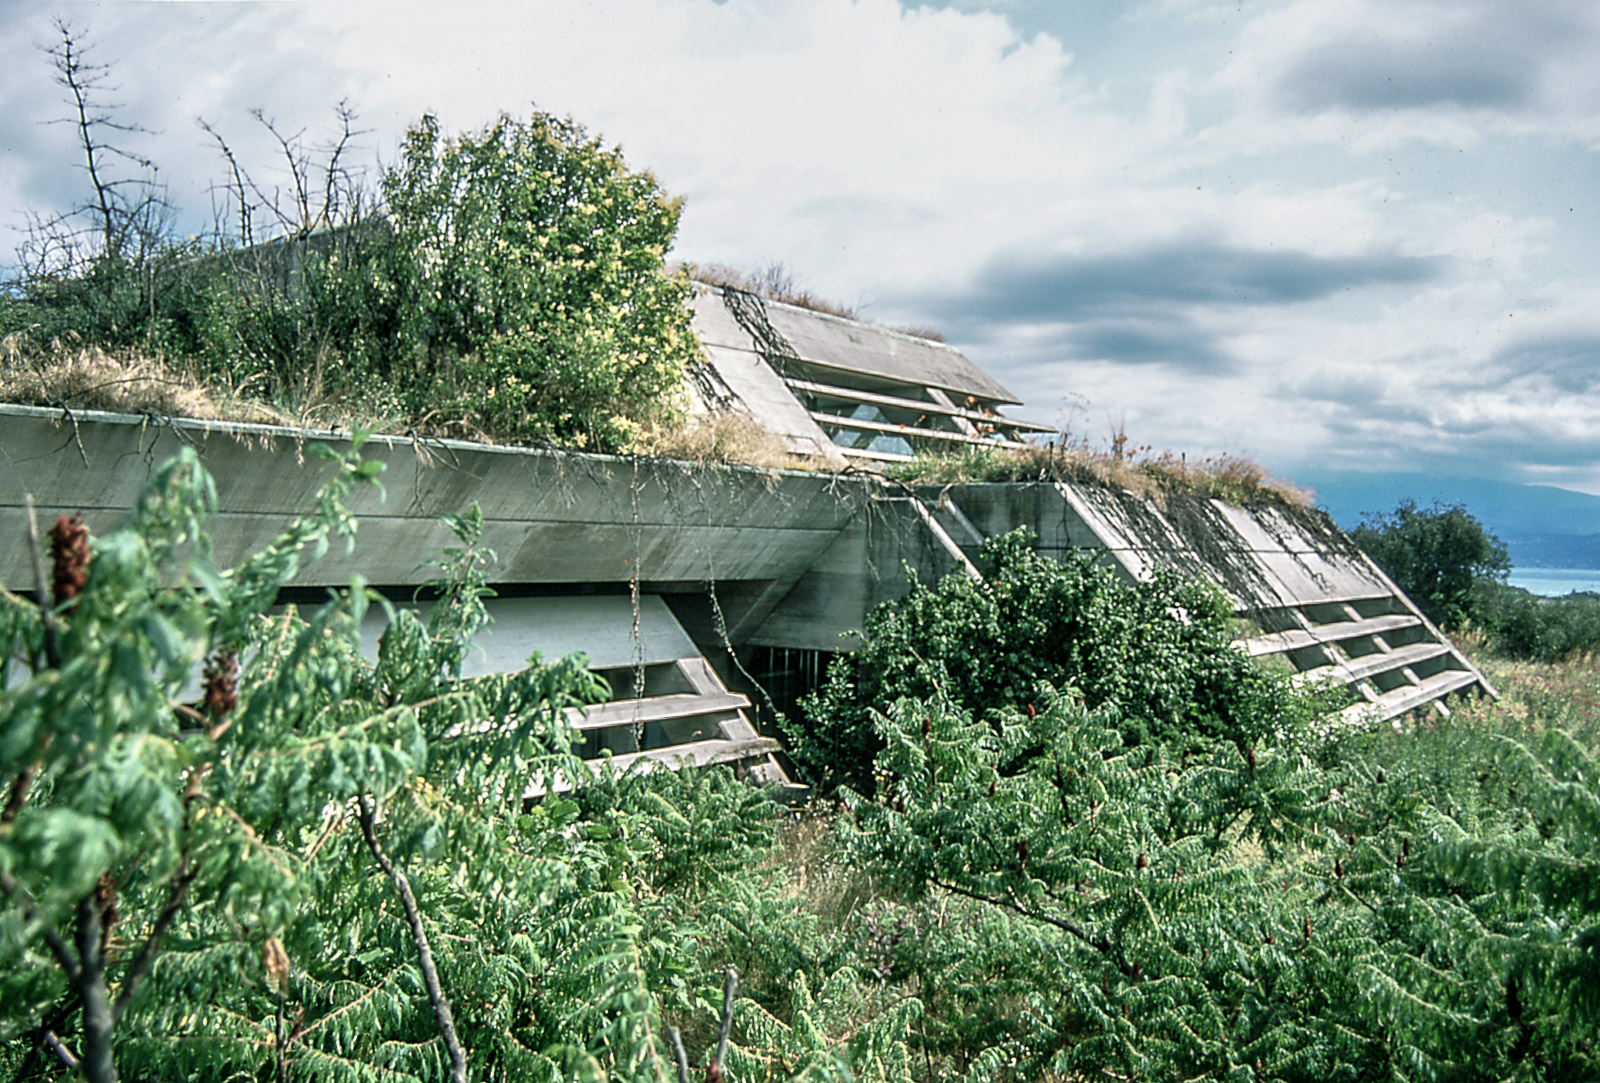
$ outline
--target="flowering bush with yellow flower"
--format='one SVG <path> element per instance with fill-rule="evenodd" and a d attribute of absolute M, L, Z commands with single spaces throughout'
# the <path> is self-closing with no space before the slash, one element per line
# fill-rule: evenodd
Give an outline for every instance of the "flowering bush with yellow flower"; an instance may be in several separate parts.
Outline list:
<path fill-rule="evenodd" d="M 682 201 L 666 196 L 651 173 L 629 170 L 618 149 L 604 147 L 573 122 L 537 113 L 525 121 L 504 116 L 482 132 L 445 139 L 433 117 L 426 117 L 409 131 L 400 162 L 382 181 L 395 236 L 390 265 L 396 284 L 400 393 L 410 414 L 433 412 L 490 437 L 608 450 L 623 450 L 640 423 L 661 421 L 672 413 L 684 370 L 699 354 L 689 323 L 687 276 L 667 272 L 663 258 L 675 234 Z"/>

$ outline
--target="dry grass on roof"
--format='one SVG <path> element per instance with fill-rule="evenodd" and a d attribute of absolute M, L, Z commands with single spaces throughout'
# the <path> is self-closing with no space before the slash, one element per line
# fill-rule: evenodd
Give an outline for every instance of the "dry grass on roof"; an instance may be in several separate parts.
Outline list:
<path fill-rule="evenodd" d="M 708 416 L 689 416 L 679 425 L 643 430 L 636 437 L 633 450 L 639 454 L 691 463 L 744 465 L 763 469 L 816 470 L 819 465 L 816 459 L 790 453 L 779 438 L 770 431 L 743 414 L 728 413 Z"/>
<path fill-rule="evenodd" d="M 1145 449 L 1120 454 L 1092 449 L 1084 443 L 1060 442 L 1014 448 L 967 446 L 958 451 L 919 454 L 914 460 L 888 468 L 887 475 L 911 484 L 952 484 L 978 482 L 1060 481 L 1114 487 L 1158 501 L 1170 492 L 1189 493 L 1242 506 L 1274 504 L 1308 507 L 1313 501 L 1312 493 L 1287 481 L 1273 478 L 1263 466 L 1239 455 L 1221 455 L 1193 461 L 1169 452 L 1155 453 Z"/>
<path fill-rule="evenodd" d="M 34 406 L 84 409 L 212 421 L 235 421 L 281 424 L 289 419 L 265 405 L 221 395 L 182 371 L 153 358 L 131 354 L 113 354 L 96 347 L 72 348 L 58 345 L 46 354 L 25 355 L 12 336 L 0 343 L 0 402 Z"/>

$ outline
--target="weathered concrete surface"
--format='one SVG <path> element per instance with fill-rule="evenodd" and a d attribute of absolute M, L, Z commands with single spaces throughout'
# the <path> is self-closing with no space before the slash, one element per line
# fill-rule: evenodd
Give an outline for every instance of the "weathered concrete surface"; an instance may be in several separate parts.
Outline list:
<path fill-rule="evenodd" d="M 694 327 L 707 357 L 707 369 L 688 382 L 696 413 L 711 414 L 734 412 L 771 433 L 793 454 L 813 457 L 836 468 L 844 466 L 844 457 L 796 398 L 783 379 L 757 351 L 750 335 L 730 315 L 719 291 L 699 292 L 692 302 Z"/>
<path fill-rule="evenodd" d="M 1214 581 L 1257 629 L 1241 643 L 1251 654 L 1281 654 L 1302 672 L 1343 682 L 1369 707 L 1386 718 L 1468 687 L 1492 691 L 1479 673 L 1321 512 L 1277 506 L 1243 509 L 1180 493 L 1155 501 L 1105 487 L 1045 483 L 927 487 L 914 491 L 862 475 L 767 471 L 429 441 L 377 438 L 363 452 L 386 465 L 383 492 L 357 489 L 350 503 L 361 524 L 354 554 L 336 553 L 307 567 L 298 585 L 341 585 L 358 572 L 378 586 L 405 587 L 430 578 L 425 562 L 455 540 L 438 516 L 479 504 L 485 519 L 484 544 L 498 553 L 490 581 L 537 592 L 629 590 L 659 596 L 694 642 L 714 655 L 728 645 L 837 650 L 852 646 L 840 633 L 860 628 L 873 605 L 904 592 L 908 568 L 928 581 L 960 567 L 961 548 L 972 552 L 984 538 L 1024 525 L 1033 528 L 1044 551 L 1094 550 L 1123 574 L 1139 579 L 1161 568 Z M 0 524 L 13 524 L 13 543 L 0 545 L 0 583 L 30 584 L 32 573 L 20 530 L 23 493 L 33 493 L 45 523 L 59 511 L 83 511 L 93 531 L 108 531 L 126 514 L 155 466 L 183 446 L 194 446 L 217 480 L 219 511 L 212 531 L 218 560 L 226 567 L 262 547 L 312 501 L 331 468 L 308 451 L 317 440 L 343 450 L 347 436 L 246 425 L 222 425 L 0 406 Z M 510 657 L 527 645 L 514 635 L 504 642 Z"/>
<path fill-rule="evenodd" d="M 1014 404 L 1021 401 L 952 346 L 883 328 L 775 302 L 767 302 L 767 315 L 774 329 L 781 333 L 805 362 L 845 371 L 879 376 L 894 383 L 937 387 L 963 400 L 968 395 L 995 403 Z"/>
<path fill-rule="evenodd" d="M 877 485 L 865 479 L 490 447 L 454 442 L 374 438 L 362 453 L 385 464 L 382 488 L 353 492 L 349 505 L 360 521 L 357 549 L 350 558 L 336 553 L 308 568 L 296 582 L 305 585 L 341 584 L 358 571 L 377 584 L 405 585 L 423 582 L 431 575 L 421 564 L 454 540 L 438 516 L 479 504 L 485 519 L 484 543 L 499 554 L 489 579 L 503 583 L 648 583 L 791 579 L 823 553 Z M 81 510 L 95 532 L 111 528 L 126 514 L 155 465 L 185 446 L 195 447 L 218 482 L 219 513 L 212 529 L 218 558 L 226 566 L 259 547 L 311 501 L 331 470 L 308 451 L 319 440 L 341 450 L 349 445 L 343 434 L 298 432 L 262 426 L 204 424 L 78 412 L 70 423 L 58 411 L 0 406 L 0 521 L 17 523 L 24 491 L 32 491 L 42 516 Z M 25 552 L 15 545 L 0 547 L 0 582 L 17 583 L 31 577 Z"/>
<path fill-rule="evenodd" d="M 934 538 L 906 499 L 886 494 L 868 503 L 806 571 L 749 640 L 752 645 L 831 651 L 853 650 L 859 641 L 842 633 L 859 631 L 873 606 L 906 593 L 909 571 L 930 582 L 956 566 Z"/>
<path fill-rule="evenodd" d="M 694 328 L 704 348 L 706 362 L 691 369 L 687 385 L 695 414 L 741 416 L 765 428 L 792 453 L 811 456 L 828 468 L 843 468 L 846 456 L 871 460 L 903 460 L 913 448 L 966 443 L 1016 443 L 1021 433 L 1053 429 L 1001 416 L 998 407 L 1018 400 L 953 347 L 884 328 L 763 299 L 737 290 L 707 288 L 693 298 Z"/>

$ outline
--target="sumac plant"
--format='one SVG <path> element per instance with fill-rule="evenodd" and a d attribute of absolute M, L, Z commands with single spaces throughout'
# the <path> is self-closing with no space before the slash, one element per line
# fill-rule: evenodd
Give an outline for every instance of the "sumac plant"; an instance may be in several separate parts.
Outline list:
<path fill-rule="evenodd" d="M 921 1039 L 930 1051 L 957 1051 L 971 1078 L 1022 1079 L 1086 1077 L 1305 1081 L 1588 1080 L 1600 1070 L 1600 817 L 1595 755 L 1561 731 L 1521 740 L 1510 726 L 1473 720 L 1398 734 L 1388 727 L 1335 739 L 1292 730 L 1264 738 L 1244 756 L 1228 741 L 1126 744 L 1114 710 L 1087 708 L 1077 693 L 1036 686 L 1029 711 L 1011 705 L 980 719 L 941 696 L 900 700 L 871 716 L 881 742 L 876 799 L 851 798 L 853 814 L 841 822 L 847 854 L 913 913 L 937 915 L 938 929 L 900 959 L 902 981 L 922 991 Z"/>
<path fill-rule="evenodd" d="M 23 1080 L 75 1072 L 89 1079 L 527 1079 L 664 1080 L 675 1076 L 655 990 L 696 963 L 693 953 L 648 950 L 632 887 L 644 858 L 636 814 L 602 805 L 585 818 L 565 788 L 589 785 L 588 767 L 571 754 L 564 710 L 602 694 L 577 658 L 466 680 L 459 671 L 470 637 L 484 622 L 481 521 L 474 512 L 452 519 L 462 543 L 444 554 L 431 607 L 393 611 L 373 661 L 361 654 L 360 621 L 379 600 L 359 583 L 309 612 L 273 608 L 279 589 L 326 546 L 354 532 L 342 497 L 377 470 L 353 453 L 340 459 L 315 508 L 237 568 L 215 566 L 206 527 L 217 501 L 211 480 L 189 452 L 158 469 L 123 527 L 88 540 L 70 520 L 57 533 L 55 583 L 76 593 L 38 603 L 10 590 L 0 596 L 0 777 L 0 1068 Z"/>

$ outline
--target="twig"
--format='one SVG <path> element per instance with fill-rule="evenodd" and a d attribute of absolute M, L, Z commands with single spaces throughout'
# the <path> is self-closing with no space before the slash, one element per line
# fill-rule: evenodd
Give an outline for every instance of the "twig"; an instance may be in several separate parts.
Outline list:
<path fill-rule="evenodd" d="M 14 821 L 20 813 L 39 769 L 40 765 L 37 761 L 23 768 L 13 780 L 5 806 L 0 811 L 0 824 L 8 824 Z"/>
<path fill-rule="evenodd" d="M 275 1019 L 275 1031 L 274 1038 L 276 1047 L 275 1070 L 275 1083 L 285 1083 L 287 1076 L 287 1063 L 286 1048 L 284 1040 L 284 1013 L 285 995 L 281 987 L 278 992 Z"/>
<path fill-rule="evenodd" d="M 57 1057 L 68 1070 L 76 1072 L 79 1068 L 79 1060 L 60 1040 L 50 1028 L 40 1028 L 40 1038 L 44 1043 Z"/>
<path fill-rule="evenodd" d="M 675 1026 L 668 1026 L 667 1031 L 668 1037 L 673 1049 L 674 1058 L 677 1069 L 679 1083 L 691 1083 L 689 1064 L 679 1028 Z"/>
<path fill-rule="evenodd" d="M 738 985 L 738 975 L 733 967 L 729 966 L 726 971 L 726 977 L 719 1038 L 715 1054 L 707 1073 L 708 1080 L 717 1081 L 723 1079 L 723 1068 L 730 1036 L 734 1000 Z"/>
<path fill-rule="evenodd" d="M 60 409 L 64 420 L 68 421 L 72 426 L 72 438 L 64 443 L 59 447 L 64 448 L 71 444 L 76 448 L 83 466 L 88 469 L 90 465 L 82 441 L 77 416 L 70 405 L 59 400 L 51 401 L 50 406 Z"/>
<path fill-rule="evenodd" d="M 442 989 L 418 906 L 409 881 L 382 849 L 374 834 L 372 805 L 364 793 L 357 800 L 357 816 L 364 839 L 378 864 L 390 878 L 400 896 L 418 955 L 419 966 L 438 1027 L 451 1059 L 453 1083 L 467 1083 L 467 1069 L 466 1056 L 457 1036 L 450 1005 Z"/>
<path fill-rule="evenodd" d="M 991 897 L 961 887 L 934 877 L 929 880 L 942 889 L 975 901 L 1008 908 L 1021 915 L 1048 924 L 1068 933 L 1087 945 L 1107 954 L 1113 949 L 1105 936 L 1093 936 L 1069 920 L 1035 910 L 1026 906 L 1013 894 L 1007 899 Z"/>
<path fill-rule="evenodd" d="M 80 977 L 78 962 L 71 949 L 52 926 L 47 925 L 40 929 L 40 935 L 74 987 L 78 985 Z M 30 893 L 7 871 L 0 869 L 0 895 L 15 896 L 20 906 L 25 924 L 34 916 L 34 902 Z"/>
<path fill-rule="evenodd" d="M 150 933 L 129 965 L 121 984 L 121 988 L 112 1009 L 113 1023 L 120 1021 L 128 1009 L 136 992 L 141 985 L 160 948 L 165 934 L 182 908 L 187 896 L 187 892 L 198 871 L 189 867 L 188 854 L 186 850 L 180 854 L 178 870 L 170 884 L 166 903 L 157 918 Z"/>
<path fill-rule="evenodd" d="M 53 669 L 59 669 L 62 663 L 59 646 L 59 627 L 53 609 L 49 591 L 46 569 L 37 526 L 34 501 L 31 493 L 24 492 L 24 509 L 26 529 L 35 577 L 34 596 L 42 616 L 44 635 L 44 646 L 47 665 Z"/>

